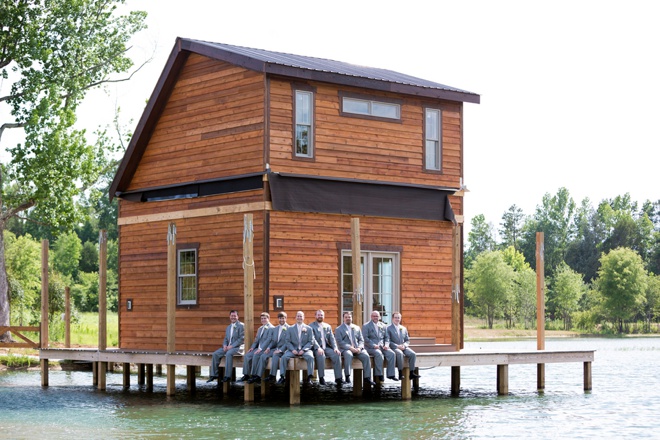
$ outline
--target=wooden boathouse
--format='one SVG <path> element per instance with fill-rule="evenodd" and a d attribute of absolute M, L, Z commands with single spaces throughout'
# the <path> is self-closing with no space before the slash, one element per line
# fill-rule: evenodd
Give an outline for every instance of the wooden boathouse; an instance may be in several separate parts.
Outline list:
<path fill-rule="evenodd" d="M 302 310 L 310 318 L 317 309 L 325 309 L 326 321 L 336 328 L 344 311 L 353 311 L 359 324 L 374 310 L 389 324 L 393 311 L 400 311 L 410 334 L 421 339 L 422 365 L 458 367 L 483 363 L 504 366 L 510 363 L 585 362 L 585 389 L 594 352 L 567 355 L 547 353 L 471 357 L 458 352 L 463 348 L 463 103 L 480 103 L 478 94 L 396 72 L 329 60 L 188 39 L 178 38 L 141 118 L 111 186 L 110 197 L 119 199 L 119 349 L 55 351 L 42 346 L 41 359 L 63 358 L 152 365 L 188 365 L 190 386 L 194 386 L 191 367 L 209 365 L 209 354 L 221 344 L 230 310 L 237 310 L 246 324 L 246 344 L 255 332 L 254 313 Z M 291 363 L 291 403 L 299 403 L 299 363 Z M 410 398 L 410 381 L 403 381 L 402 397 Z M 504 368 L 497 373 L 505 384 Z M 251 244 L 246 254 L 246 233 Z M 451 387 L 458 388 L 458 376 Z"/>

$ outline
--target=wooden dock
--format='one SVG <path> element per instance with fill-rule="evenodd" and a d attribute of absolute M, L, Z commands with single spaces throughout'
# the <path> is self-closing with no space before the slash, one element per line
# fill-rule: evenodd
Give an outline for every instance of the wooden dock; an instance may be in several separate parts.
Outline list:
<path fill-rule="evenodd" d="M 508 395 L 508 365 L 529 364 L 536 364 L 540 367 L 548 363 L 569 363 L 582 362 L 584 366 L 584 390 L 592 390 L 592 380 L 591 367 L 595 354 L 594 350 L 578 351 L 542 351 L 494 352 L 423 352 L 417 354 L 417 367 L 425 368 L 434 367 L 448 367 L 452 368 L 451 379 L 451 391 L 453 395 L 460 395 L 460 367 L 484 365 L 496 366 L 496 381 L 498 395 Z M 102 350 L 92 349 L 40 349 L 40 360 L 59 359 L 91 362 L 95 366 L 94 385 L 103 390 L 105 389 L 105 376 L 107 363 L 123 363 L 123 387 L 130 387 L 130 364 L 138 365 L 138 383 L 153 386 L 153 365 L 187 366 L 187 390 L 193 390 L 196 385 L 196 367 L 209 367 L 211 360 L 211 352 L 180 352 L 168 353 L 160 351 L 142 351 L 111 349 Z M 294 358 L 288 363 L 287 380 L 289 388 L 290 404 L 295 405 L 301 402 L 300 383 L 300 372 L 306 370 L 306 362 L 302 359 Z M 406 363 L 404 370 L 404 379 L 401 383 L 401 396 L 403 400 L 410 400 L 412 396 L 411 387 L 418 387 L 418 380 L 409 381 L 410 371 Z M 357 379 L 362 377 L 361 364 L 354 359 L 353 390 L 355 394 L 362 394 L 362 382 Z M 173 395 L 175 388 L 175 377 L 168 375 L 167 382 L 167 395 Z M 540 376 L 544 369 L 538 368 L 537 389 L 545 389 L 545 378 Z M 243 364 L 242 356 L 236 356 L 234 362 L 235 368 L 242 368 Z M 48 386 L 47 370 L 42 369 L 42 385 Z M 224 392 L 228 391 L 229 383 L 218 383 Z M 264 397 L 267 387 L 261 386 L 261 392 Z M 330 361 L 326 360 L 326 367 L 331 368 Z M 246 383 L 246 387 L 255 387 Z M 254 388 L 248 389 L 253 394 Z M 171 367 L 167 372 L 175 370 Z"/>

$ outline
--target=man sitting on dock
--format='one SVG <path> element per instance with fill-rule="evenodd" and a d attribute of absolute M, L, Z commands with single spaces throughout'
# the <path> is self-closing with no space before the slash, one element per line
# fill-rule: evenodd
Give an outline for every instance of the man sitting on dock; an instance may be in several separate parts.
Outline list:
<path fill-rule="evenodd" d="M 375 385 L 371 378 L 371 364 L 369 355 L 364 349 L 364 340 L 360 328 L 356 325 L 352 324 L 352 312 L 344 312 L 343 317 L 344 324 L 340 325 L 335 331 L 335 335 L 338 346 L 342 353 L 344 364 L 344 371 L 346 379 L 346 383 L 350 383 L 350 373 L 352 366 L 352 361 L 354 356 L 358 358 L 361 362 L 363 367 L 363 381 L 365 385 Z"/>
<path fill-rule="evenodd" d="M 387 327 L 387 331 L 389 338 L 390 347 L 394 352 L 396 356 L 396 361 L 399 371 L 399 379 L 403 381 L 404 356 L 408 358 L 411 379 L 418 379 L 420 376 L 414 372 L 415 370 L 416 354 L 413 350 L 409 348 L 409 337 L 407 329 L 399 324 L 400 323 L 402 316 L 398 311 L 392 314 L 392 324 Z"/>
<path fill-rule="evenodd" d="M 233 369 L 233 356 L 242 353 L 244 341 L 244 324 L 238 320 L 238 314 L 237 310 L 232 310 L 229 315 L 231 323 L 226 330 L 223 346 L 214 352 L 212 356 L 212 362 L 210 370 L 210 376 L 207 383 L 218 379 L 218 370 L 220 361 L 224 356 L 226 360 L 225 375 L 221 382 L 230 382 Z"/>
<path fill-rule="evenodd" d="M 315 315 L 316 320 L 310 324 L 314 334 L 314 338 L 317 343 L 317 347 L 314 354 L 318 372 L 320 385 L 325 385 L 324 372 L 325 374 L 325 361 L 326 357 L 330 358 L 333 365 L 335 377 L 335 381 L 338 386 L 341 386 L 343 382 L 342 380 L 340 351 L 337 346 L 336 340 L 330 325 L 324 322 L 324 310 L 318 310 Z"/>
<path fill-rule="evenodd" d="M 390 348 L 386 325 L 380 321 L 380 313 L 375 310 L 371 312 L 371 321 L 364 324 L 362 330 L 365 341 L 365 347 L 369 355 L 374 357 L 375 375 L 381 383 L 384 381 L 383 374 L 383 364 L 384 358 L 387 362 L 387 377 L 391 380 L 398 380 L 395 376 L 395 354 Z"/>
<path fill-rule="evenodd" d="M 316 345 L 312 329 L 304 323 L 304 312 L 298 311 L 296 315 L 296 324 L 290 327 L 287 332 L 286 341 L 286 345 L 287 349 L 280 361 L 281 380 L 277 384 L 283 384 L 286 370 L 289 359 L 296 357 L 301 357 L 305 359 L 307 366 L 307 374 L 304 380 L 304 384 L 311 384 L 314 372 L 314 360 L 313 349 Z"/>
<path fill-rule="evenodd" d="M 243 370 L 244 374 L 241 380 L 249 383 L 260 382 L 261 374 L 257 375 L 258 371 L 258 362 L 263 352 L 270 344 L 271 330 L 274 326 L 270 322 L 270 316 L 267 312 L 263 312 L 260 316 L 262 326 L 258 330 L 254 342 L 244 356 L 244 363 Z"/>
<path fill-rule="evenodd" d="M 255 374 L 263 375 L 269 357 L 272 358 L 271 365 L 270 374 L 265 380 L 268 382 L 275 382 L 277 371 L 279 366 L 280 360 L 286 349 L 286 332 L 289 327 L 288 323 L 286 322 L 287 318 L 286 312 L 282 311 L 278 313 L 279 325 L 271 330 L 270 346 L 264 351 L 264 355 L 261 356 L 258 366 L 259 371 Z M 285 372 L 282 372 L 282 377 L 285 377 Z"/>

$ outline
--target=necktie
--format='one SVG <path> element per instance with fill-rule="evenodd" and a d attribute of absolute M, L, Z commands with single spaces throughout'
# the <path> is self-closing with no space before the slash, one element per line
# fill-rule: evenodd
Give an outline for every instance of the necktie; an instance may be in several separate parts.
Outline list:
<path fill-rule="evenodd" d="M 321 326 L 321 335 L 322 347 L 325 351 L 326 346 L 326 342 L 325 338 L 324 329 L 322 325 Z"/>
<path fill-rule="evenodd" d="M 279 341 L 280 340 L 283 327 L 284 326 L 280 326 L 279 328 L 278 335 L 278 343 Z"/>
<path fill-rule="evenodd" d="M 234 327 L 235 326 L 231 325 L 230 329 L 229 344 L 231 345 L 232 340 L 233 336 L 233 333 Z"/>
<path fill-rule="evenodd" d="M 351 341 L 352 347 L 356 348 L 355 335 L 354 330 L 355 329 L 351 328 Z"/>
<path fill-rule="evenodd" d="M 300 351 L 301 347 L 301 329 L 302 329 L 301 325 L 298 325 L 298 348 Z"/>
<path fill-rule="evenodd" d="M 265 326 L 262 326 L 259 330 L 257 336 L 257 338 L 259 341 L 258 349 L 260 349 L 262 348 L 261 344 L 262 338 L 261 340 L 261 336 L 265 328 Z"/>
<path fill-rule="evenodd" d="M 403 334 L 402 327 L 399 327 L 399 334 L 400 340 L 400 344 L 403 344 L 404 340 L 403 338 Z"/>

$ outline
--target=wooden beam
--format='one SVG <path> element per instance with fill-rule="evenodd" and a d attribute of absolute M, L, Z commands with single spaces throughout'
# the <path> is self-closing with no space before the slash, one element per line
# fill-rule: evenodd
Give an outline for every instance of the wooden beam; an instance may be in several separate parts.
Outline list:
<path fill-rule="evenodd" d="M 175 365 L 167 365 L 167 393 L 166 391 L 167 396 L 174 396 L 175 394 L 176 389 L 175 376 Z"/>
<path fill-rule="evenodd" d="M 188 365 L 187 368 L 187 389 L 190 393 L 194 393 L 196 389 L 196 371 L 197 367 L 196 366 Z"/>
<path fill-rule="evenodd" d="M 403 376 L 401 379 L 401 394 L 402 400 L 411 400 L 412 396 L 412 392 L 410 376 L 410 370 L 409 366 L 405 366 L 402 371 L 403 371 Z"/>
<path fill-rule="evenodd" d="M 167 331 L 167 350 L 169 354 L 175 352 L 176 342 L 175 334 L 176 300 L 176 282 L 177 262 L 176 239 L 177 232 L 175 223 L 171 222 L 168 226 L 167 241 Z"/>
<path fill-rule="evenodd" d="M 70 288 L 68 285 L 65 289 L 65 347 L 69 349 L 71 345 L 70 338 L 70 328 L 71 318 L 70 295 Z"/>
<path fill-rule="evenodd" d="M 254 235 L 253 220 L 253 214 L 244 214 L 243 247 L 244 292 L 244 318 L 245 332 L 244 343 L 245 347 L 250 347 L 254 339 L 254 298 L 253 293 L 255 273 L 253 249 L 253 239 Z M 254 384 L 244 383 L 244 401 L 249 402 L 254 401 Z"/>
<path fill-rule="evenodd" d="M 544 260 L 544 232 L 537 232 L 536 237 L 536 261 L 537 283 L 537 350 L 545 350 L 545 301 Z M 545 364 L 537 364 L 537 389 L 542 391 L 545 387 Z"/>
<path fill-rule="evenodd" d="M 451 394 L 454 396 L 458 396 L 460 392 L 460 374 L 461 367 L 459 366 L 454 366 L 452 367 L 451 368 Z"/>
<path fill-rule="evenodd" d="M 286 375 L 288 380 L 289 392 L 289 399 L 290 405 L 300 405 L 300 370 L 287 370 Z"/>
<path fill-rule="evenodd" d="M 98 293 L 99 303 L 98 345 L 99 350 L 105 350 L 107 347 L 107 230 L 99 230 L 99 289 Z M 103 373 L 105 376 L 105 368 Z"/>
<path fill-rule="evenodd" d="M 508 365 L 497 365 L 497 389 L 498 395 L 508 395 Z"/>
<path fill-rule="evenodd" d="M 584 362 L 584 391 L 588 391 L 592 390 L 592 362 Z"/>
<path fill-rule="evenodd" d="M 461 316 L 461 305 L 460 301 L 461 295 L 461 256 L 462 252 L 461 245 L 461 226 L 458 224 L 453 226 L 452 259 L 452 292 L 451 311 L 452 315 L 451 324 L 451 340 L 456 349 L 460 350 L 462 339 Z"/>
<path fill-rule="evenodd" d="M 126 217 L 119 218 L 117 222 L 118 226 L 163 221 L 169 221 L 225 214 L 258 211 L 268 211 L 272 210 L 272 202 L 252 202 L 241 204 L 202 208 L 161 213 Z"/>
<path fill-rule="evenodd" d="M 131 375 L 130 368 L 130 363 L 122 363 L 123 386 L 126 389 L 130 388 L 130 373 Z"/>
<path fill-rule="evenodd" d="M 352 260 L 353 297 L 353 323 L 361 328 L 363 324 L 363 292 L 361 266 L 360 219 L 355 217 L 351 219 L 351 238 Z M 357 378 L 355 378 L 354 389 L 357 384 Z"/>
<path fill-rule="evenodd" d="M 41 263 L 41 315 L 40 348 L 49 348 L 48 321 L 49 300 L 48 277 L 48 240 L 42 240 Z M 49 384 L 48 359 L 42 359 L 40 363 L 41 365 L 41 385 L 46 388 Z"/>
<path fill-rule="evenodd" d="M 154 366 L 153 364 L 146 364 L 145 369 L 146 367 L 146 386 L 147 390 L 152 391 L 153 391 Z"/>
<path fill-rule="evenodd" d="M 98 376 L 97 383 L 97 388 L 102 391 L 106 390 L 107 364 L 107 362 L 98 362 L 97 369 Z"/>

